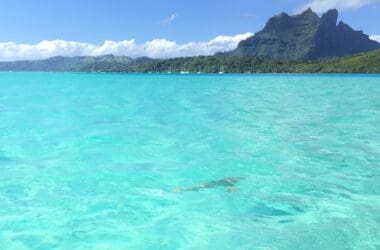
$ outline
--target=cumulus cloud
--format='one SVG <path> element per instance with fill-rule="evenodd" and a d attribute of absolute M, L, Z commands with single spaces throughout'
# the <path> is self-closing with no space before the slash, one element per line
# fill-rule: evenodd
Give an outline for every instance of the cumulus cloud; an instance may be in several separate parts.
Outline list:
<path fill-rule="evenodd" d="M 369 4 L 373 3 L 375 0 L 309 0 L 307 3 L 301 6 L 297 9 L 297 13 L 303 11 L 308 8 L 312 9 L 318 13 L 322 13 L 330 9 L 336 8 L 336 9 L 340 10 L 344 10 L 357 9 Z"/>
<path fill-rule="evenodd" d="M 168 17 L 166 18 L 162 21 L 162 25 L 166 26 L 167 25 L 168 25 L 174 21 L 179 17 L 179 14 L 178 13 L 174 13 L 172 14 Z"/>
<path fill-rule="evenodd" d="M 376 41 L 380 43 L 380 35 L 371 35 L 369 38 L 372 40 Z"/>
<path fill-rule="evenodd" d="M 246 33 L 233 36 L 218 36 L 208 41 L 200 42 L 190 42 L 181 44 L 165 39 L 156 39 L 140 44 L 133 39 L 129 40 L 117 41 L 106 40 L 103 44 L 99 45 L 81 42 L 60 40 L 44 40 L 37 44 L 19 44 L 12 42 L 0 43 L 0 61 L 30 60 L 41 59 L 57 56 L 98 56 L 108 54 L 112 54 L 118 56 L 123 56 L 138 57 L 145 56 L 153 58 L 163 58 L 189 56 L 207 55 L 211 55 L 217 52 L 229 51 L 235 49 L 239 42 L 253 35 L 253 33 Z"/>
<path fill-rule="evenodd" d="M 57 55 L 71 56 L 82 55 L 86 55 L 91 53 L 97 46 L 86 43 L 75 42 L 71 41 L 55 40 L 51 41 L 45 40 L 39 43 L 34 45 L 28 44 L 19 44 L 12 42 L 0 43 L 0 60 L 3 61 L 21 60 L 28 59 L 36 59 L 45 58 Z"/>

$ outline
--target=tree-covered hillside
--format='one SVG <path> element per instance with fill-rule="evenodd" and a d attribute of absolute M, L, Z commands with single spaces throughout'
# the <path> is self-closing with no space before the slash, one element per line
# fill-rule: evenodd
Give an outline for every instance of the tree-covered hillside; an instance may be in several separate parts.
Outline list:
<path fill-rule="evenodd" d="M 194 73 L 200 72 L 205 73 L 217 73 L 221 71 L 228 73 L 245 73 L 249 72 L 256 73 L 380 73 L 380 50 L 377 50 L 346 57 L 325 59 L 313 61 L 297 61 L 275 60 L 263 59 L 252 57 L 226 56 L 204 56 L 166 59 L 154 59 L 144 58 L 132 59 L 128 57 L 117 57 L 112 55 L 97 57 L 56 57 L 44 60 L 32 61 L 6 62 L 0 63 L 0 71 L 56 71 L 79 72 L 118 72 L 165 73 L 169 72 L 176 73 L 183 71 Z"/>
<path fill-rule="evenodd" d="M 222 71 L 226 73 L 245 73 L 249 72 L 262 73 L 346 73 L 380 73 L 380 50 L 376 50 L 347 57 L 326 59 L 314 61 L 288 61 L 260 59 L 249 57 L 212 56 L 204 57 L 197 57 L 179 58 L 163 60 L 152 60 L 142 64 L 132 64 L 126 67 L 125 71 L 134 72 L 177 72 L 184 71 L 193 72 L 216 73 Z"/>

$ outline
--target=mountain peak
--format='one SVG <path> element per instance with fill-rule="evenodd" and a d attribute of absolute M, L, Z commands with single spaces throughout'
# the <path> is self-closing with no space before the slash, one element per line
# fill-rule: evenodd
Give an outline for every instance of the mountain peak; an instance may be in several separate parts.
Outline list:
<path fill-rule="evenodd" d="M 311 8 L 307 8 L 306 10 L 301 13 L 302 14 L 314 13 L 312 9 Z"/>
<path fill-rule="evenodd" d="M 334 9 L 329 10 L 320 17 L 309 8 L 300 14 L 291 16 L 283 12 L 270 18 L 263 30 L 257 33 L 252 37 L 240 42 L 237 49 L 228 54 L 243 56 L 250 56 L 266 58 L 291 60 L 316 59 L 326 57 L 343 56 L 378 49 L 380 49 L 380 44 L 369 39 L 368 35 L 363 34 L 363 32 L 354 30 L 349 26 L 341 21 L 337 26 L 338 15 L 338 11 Z"/>
<path fill-rule="evenodd" d="M 321 18 L 321 22 L 324 24 L 336 26 L 337 21 L 338 17 L 338 13 L 337 9 L 330 9 L 332 10 L 328 10 L 327 12 L 323 14 Z"/>
<path fill-rule="evenodd" d="M 318 17 L 319 19 L 319 16 L 314 12 L 313 11 L 311 8 L 309 8 L 299 14 L 297 14 L 291 17 L 308 17 L 312 16 L 313 17 Z"/>

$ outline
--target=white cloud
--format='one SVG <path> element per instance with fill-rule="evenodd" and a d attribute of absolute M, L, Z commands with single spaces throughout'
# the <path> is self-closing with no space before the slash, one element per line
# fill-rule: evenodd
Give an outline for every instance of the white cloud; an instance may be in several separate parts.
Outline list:
<path fill-rule="evenodd" d="M 372 40 L 376 41 L 380 43 L 380 35 L 371 35 L 369 38 Z"/>
<path fill-rule="evenodd" d="M 190 42 L 181 44 L 165 39 L 155 39 L 138 45 L 134 39 L 119 41 L 113 41 L 107 40 L 101 45 L 80 42 L 59 40 L 44 40 L 37 44 L 19 44 L 12 42 L 0 43 L 0 61 L 29 60 L 42 59 L 57 56 L 96 56 L 108 54 L 113 54 L 117 56 L 123 55 L 133 57 L 147 56 L 153 58 L 162 58 L 188 56 L 207 55 L 211 55 L 217 52 L 227 51 L 235 49 L 239 42 L 253 35 L 253 33 L 245 33 L 232 36 L 218 36 L 209 41 L 201 42 Z"/>
<path fill-rule="evenodd" d="M 305 4 L 297 8 L 297 12 L 300 12 L 308 8 L 310 8 L 314 11 L 318 13 L 322 13 L 330 9 L 336 8 L 337 9 L 342 11 L 347 10 L 357 9 L 369 4 L 370 4 L 376 1 L 377 0 L 310 0 Z"/>
<path fill-rule="evenodd" d="M 168 17 L 163 20 L 162 23 L 164 26 L 168 25 L 174 21 L 179 17 L 179 14 L 178 13 L 174 13 L 172 14 Z"/>

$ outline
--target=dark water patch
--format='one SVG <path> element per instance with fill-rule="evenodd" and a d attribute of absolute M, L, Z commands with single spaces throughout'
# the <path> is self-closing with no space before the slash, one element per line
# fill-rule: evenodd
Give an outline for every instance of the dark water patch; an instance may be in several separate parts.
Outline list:
<path fill-rule="evenodd" d="M 300 213 L 304 213 L 305 211 L 301 208 L 297 206 L 294 206 L 293 204 L 292 208 L 293 210 Z"/>
<path fill-rule="evenodd" d="M 229 177 L 227 178 L 222 179 L 215 181 L 211 181 L 204 183 L 188 188 L 177 188 L 173 191 L 177 192 L 192 191 L 198 192 L 204 189 L 207 189 L 219 187 L 225 187 L 227 191 L 232 192 L 238 191 L 236 184 L 241 180 L 246 179 L 243 177 Z"/>
<path fill-rule="evenodd" d="M 263 203 L 258 203 L 253 209 L 253 214 L 259 216 L 291 216 L 292 214 L 286 211 L 276 208 L 269 206 Z"/>
<path fill-rule="evenodd" d="M 8 163 L 16 161 L 15 160 L 15 159 L 9 157 L 1 156 L 0 157 L 0 163 Z"/>
<path fill-rule="evenodd" d="M 279 223 L 284 224 L 291 223 L 295 221 L 290 219 L 289 219 L 287 220 L 280 220 Z"/>
<path fill-rule="evenodd" d="M 11 162 L 15 160 L 16 159 L 14 159 L 10 157 L 8 157 L 6 152 L 2 150 L 0 150 L 0 163 L 3 162 Z"/>
<path fill-rule="evenodd" d="M 285 211 L 294 215 L 305 213 L 310 209 L 309 205 L 306 203 L 301 199 L 295 195 L 287 194 L 272 194 L 274 195 L 265 196 L 265 195 L 260 197 L 258 205 L 259 204 L 263 204 L 267 206 L 280 209 Z"/>
<path fill-rule="evenodd" d="M 352 200 L 352 197 L 350 195 L 342 193 L 338 193 L 339 196 L 346 199 Z"/>
<path fill-rule="evenodd" d="M 259 218 L 266 218 L 271 217 L 276 218 L 287 217 L 281 220 L 279 223 L 288 223 L 288 220 L 292 220 L 288 217 L 293 217 L 302 214 L 306 213 L 307 207 L 305 207 L 301 204 L 293 201 L 282 199 L 276 199 L 278 200 L 271 199 L 270 201 L 266 200 L 265 202 L 262 200 L 254 205 L 253 208 L 250 209 L 249 214 L 254 217 Z"/>
<path fill-rule="evenodd" d="M 9 158 L 0 156 L 0 162 L 5 161 L 9 161 L 10 159 Z"/>

